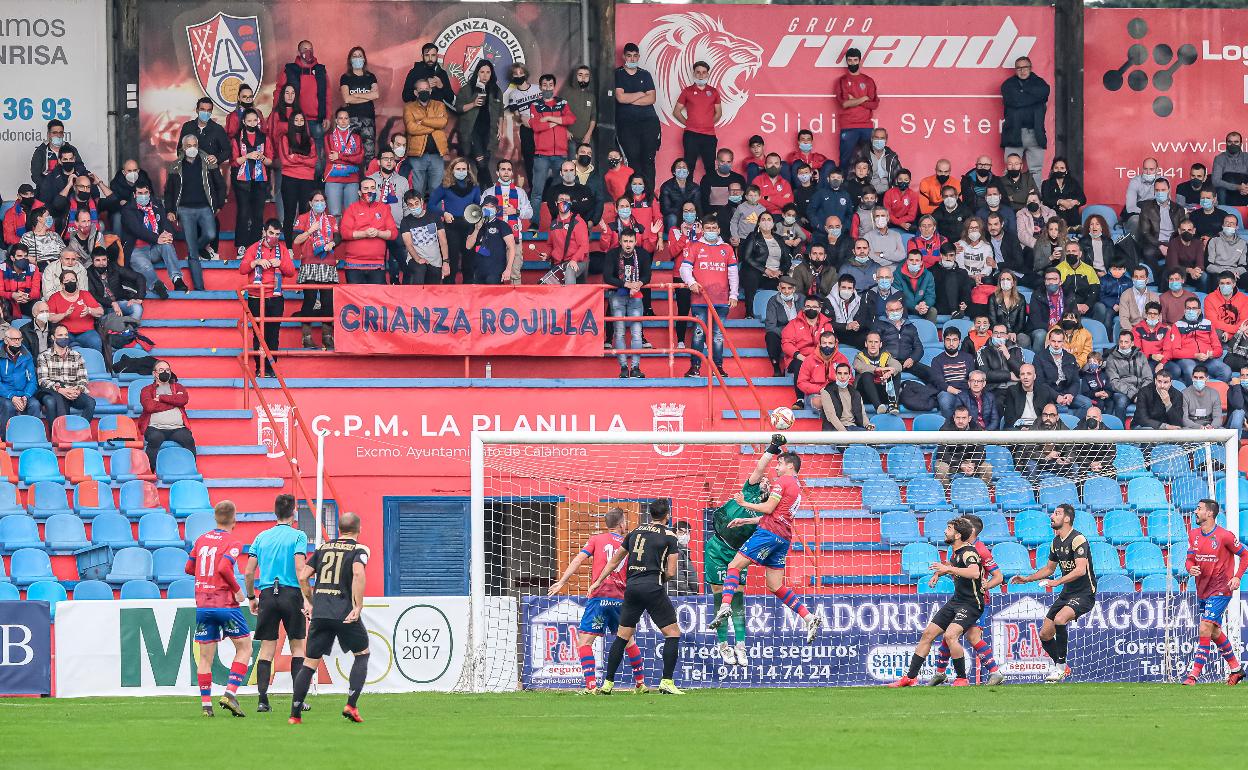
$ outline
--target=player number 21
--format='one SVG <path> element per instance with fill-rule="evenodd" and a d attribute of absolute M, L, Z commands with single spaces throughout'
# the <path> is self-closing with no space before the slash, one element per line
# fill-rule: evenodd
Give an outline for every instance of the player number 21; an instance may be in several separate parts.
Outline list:
<path fill-rule="evenodd" d="M 342 562 L 342 554 L 334 551 L 327 551 L 318 577 L 318 583 L 329 585 L 333 585 L 338 583 Z"/>

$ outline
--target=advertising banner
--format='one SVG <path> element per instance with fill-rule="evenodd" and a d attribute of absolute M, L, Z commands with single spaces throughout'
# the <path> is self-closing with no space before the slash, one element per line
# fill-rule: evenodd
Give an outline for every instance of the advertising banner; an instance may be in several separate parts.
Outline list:
<path fill-rule="evenodd" d="M 683 638 L 675 680 L 682 686 L 748 687 L 875 686 L 900 678 L 905 672 L 917 641 L 929 619 L 949 597 L 940 595 L 889 597 L 862 595 L 802 597 L 809 609 L 823 617 L 826 625 L 814 644 L 807 647 L 799 618 L 772 596 L 749 595 L 746 600 L 749 666 L 725 666 L 719 657 L 715 632 L 706 627 L 715 612 L 711 596 L 673 597 Z M 1094 610 L 1070 626 L 1069 660 L 1075 681 L 1137 682 L 1172 680 L 1186 670 L 1198 644 L 1194 594 L 1110 594 L 1099 597 Z M 523 602 L 523 685 L 527 688 L 575 688 L 584 686 L 575 636 L 584 600 L 579 597 L 527 596 Z M 1048 595 L 994 596 L 985 628 L 996 659 L 1010 682 L 1035 682 L 1043 678 L 1051 664 L 1039 641 L 1039 632 L 1052 597 Z M 645 658 L 647 678 L 652 681 L 660 675 L 662 638 L 647 616 L 643 618 L 636 638 Z M 928 678 L 934 669 L 936 650 L 934 646 L 920 677 Z M 1225 672 L 1219 659 L 1208 675 L 1216 679 Z M 598 645 L 599 673 L 605 665 L 605 653 Z M 1244 647 L 1242 637 L 1233 642 L 1238 654 Z"/>
<path fill-rule="evenodd" d="M 840 110 L 832 98 L 837 79 L 845 73 L 844 51 L 857 47 L 864 55 L 862 70 L 876 81 L 880 104 L 874 115 L 876 124 L 889 130 L 889 144 L 918 179 L 932 174 L 937 159 L 948 158 L 958 176 L 973 166 L 976 155 L 988 154 L 1002 171 L 1000 135 L 1004 111 L 999 89 L 1020 56 L 1031 56 L 1035 74 L 1053 83 L 1053 9 L 1045 7 L 951 6 L 827 6 L 622 4 L 617 7 L 617 56 L 627 42 L 639 43 L 642 64 L 656 79 L 656 109 L 665 125 L 657 165 L 661 179 L 680 152 L 682 129 L 670 115 L 681 90 L 692 83 L 692 63 L 701 60 L 711 64 L 710 83 L 720 90 L 723 110 L 717 133 L 720 146 L 733 149 L 739 162 L 746 153 L 748 137 L 758 134 L 783 157 L 796 150 L 796 132 L 807 127 L 815 133 L 815 151 L 837 159 Z M 1048 136 L 1053 137 L 1053 102 L 1047 114 Z"/>
<path fill-rule="evenodd" d="M 346 70 L 348 49 L 358 45 L 366 49 L 367 67 L 378 79 L 376 135 L 381 140 L 402 129 L 402 91 L 408 71 L 421 57 L 421 46 L 435 41 L 456 92 L 482 58 L 494 62 L 505 87 L 507 67 L 513 62 L 525 62 L 533 73 L 554 72 L 562 83 L 580 57 L 580 9 L 576 3 L 392 2 L 385 0 L 275 0 L 268 2 L 205 2 L 201 0 L 140 0 L 138 39 L 144 41 L 140 48 L 139 107 L 142 164 L 159 184 L 167 164 L 174 158 L 181 124 L 192 117 L 197 98 L 207 95 L 214 100 L 218 123 L 236 106 L 238 89 L 244 83 L 257 89 L 255 105 L 268 117 L 272 109 L 275 88 L 286 63 L 293 62 L 301 39 L 313 41 L 316 59 L 326 67 L 327 91 L 331 109 L 341 104 L 339 79 Z M 508 115 L 500 125 L 500 157 L 518 154 L 518 126 Z"/>
<path fill-rule="evenodd" d="M 49 603 L 41 601 L 0 601 L 0 695 L 47 695 L 51 693 L 52 654 L 51 649 L 51 624 Z"/>
<path fill-rule="evenodd" d="M 192 695 L 196 693 L 197 646 L 194 642 L 195 612 L 193 600 L 128 600 L 107 602 L 61 602 L 56 625 L 58 697 L 118 695 Z M 458 683 L 464 663 L 469 613 L 467 597 L 423 597 L 419 599 L 368 597 L 362 617 L 370 636 L 370 660 L 366 687 L 373 692 L 449 691 Z M 352 656 L 337 647 L 323 659 L 316 682 L 317 692 L 346 692 Z M 291 680 L 284 642 L 278 642 L 283 654 L 275 660 L 273 692 L 290 692 Z M 217 687 L 226 685 L 233 651 L 230 643 L 218 646 L 218 658 L 212 669 Z M 254 669 L 249 674 L 242 692 L 254 692 Z M 250 627 L 254 628 L 255 620 L 244 606 Z"/>
<path fill-rule="evenodd" d="M 603 349 L 603 292 L 601 286 L 486 286 L 452 285 L 415 286 L 345 285 L 333 292 L 337 320 L 336 349 L 344 353 L 452 356 L 456 355 L 535 356 L 601 356 Z"/>
<path fill-rule="evenodd" d="M 109 33 L 105 0 L 46 0 L 35 5 L 8 6 L 0 49 L 0 179 L 4 180 L 4 199 L 11 199 L 20 183 L 31 182 L 31 158 L 37 146 L 47 140 L 46 125 L 55 118 L 65 123 L 66 141 L 75 146 L 88 169 L 106 181 L 111 177 L 109 143 Z"/>
<path fill-rule="evenodd" d="M 1188 180 L 1191 163 L 1202 162 L 1211 172 L 1215 156 L 1224 151 L 1226 134 L 1233 130 L 1244 131 L 1244 118 L 1248 111 L 1248 50 L 1242 37 L 1244 11 L 1186 7 L 1163 9 L 1115 9 L 1089 8 L 1085 10 L 1084 122 L 1085 166 L 1084 187 L 1090 203 L 1105 203 L 1121 209 L 1129 179 L 1137 174 L 1143 159 L 1154 156 L 1173 185 Z"/>

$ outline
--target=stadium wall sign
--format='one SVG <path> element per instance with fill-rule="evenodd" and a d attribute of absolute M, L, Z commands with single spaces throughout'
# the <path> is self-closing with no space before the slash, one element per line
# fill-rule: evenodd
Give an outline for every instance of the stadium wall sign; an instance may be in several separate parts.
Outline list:
<path fill-rule="evenodd" d="M 602 352 L 603 310 L 601 286 L 469 286 L 465 285 L 409 286 L 346 285 L 334 292 L 338 350 L 347 353 L 370 354 L 431 355 L 600 356 Z"/>
<path fill-rule="evenodd" d="M 0 695 L 49 695 L 51 690 L 52 655 L 51 650 L 51 625 L 49 603 L 40 601 L 0 601 Z"/>
<path fill-rule="evenodd" d="M 1004 113 L 999 90 L 1018 56 L 1031 56 L 1036 74 L 1053 83 L 1053 9 L 1011 6 L 817 6 L 620 4 L 617 8 L 616 40 L 619 54 L 627 41 L 639 43 L 642 66 L 650 71 L 656 82 L 656 109 L 664 123 L 664 138 L 656 166 L 665 170 L 681 151 L 681 131 L 670 114 L 682 89 L 692 83 L 692 63 L 702 59 L 711 65 L 710 83 L 720 90 L 724 113 L 717 131 L 721 146 L 733 149 L 739 162 L 746 153 L 748 137 L 759 133 L 768 143 L 767 149 L 785 156 L 796 149 L 796 132 L 807 127 L 815 133 L 815 150 L 837 161 L 840 108 L 832 100 L 836 80 L 845 73 L 844 52 L 853 46 L 864 52 L 863 71 L 876 81 L 881 103 L 874 116 L 878 126 L 888 129 L 892 144 L 900 148 L 903 162 L 919 178 L 930 174 L 938 158 L 949 157 L 957 174 L 972 166 L 976 155 L 987 154 L 1000 161 L 1000 128 Z M 1053 136 L 1054 111 L 1051 103 L 1047 117 L 1048 135 Z"/>
<path fill-rule="evenodd" d="M 57 608 L 57 697 L 137 695 L 194 695 L 195 681 L 194 605 L 192 600 L 128 600 L 108 602 L 62 602 Z M 462 673 L 468 626 L 468 598 L 462 597 L 389 598 L 367 597 L 363 617 L 370 636 L 370 661 L 367 685 L 371 692 L 450 691 Z M 318 692 L 345 692 L 352 656 L 336 648 L 323 661 L 317 677 Z M 214 682 L 222 687 L 228 679 L 232 645 L 221 645 L 213 668 Z M 289 658 L 284 654 L 275 661 L 276 678 L 271 691 L 290 692 Z M 254 671 L 249 671 L 244 693 L 254 692 Z M 244 606 L 249 625 L 254 629 L 255 620 Z"/>
<path fill-rule="evenodd" d="M 826 620 L 825 630 L 813 646 L 804 645 L 804 629 L 795 616 L 771 596 L 748 595 L 746 604 L 750 666 L 725 667 L 716 652 L 717 637 L 706 625 L 715 613 L 711 596 L 673 597 L 683 637 L 675 679 L 683 686 L 751 687 L 876 686 L 904 675 L 915 643 L 930 617 L 948 597 L 935 595 L 883 598 L 876 596 L 803 596 L 808 607 Z M 1101 596 L 1094 610 L 1071 626 L 1070 659 L 1076 681 L 1125 682 L 1163 681 L 1184 673 L 1198 644 L 1194 594 L 1140 594 Z M 523 683 L 526 688 L 577 688 L 583 685 L 575 634 L 584 600 L 580 597 L 526 596 L 522 602 L 524 663 Z M 993 596 L 987 638 L 1002 669 L 1012 682 L 1040 681 L 1051 663 L 1039 642 L 1039 631 L 1053 597 L 1048 595 Z M 646 617 L 638 627 L 638 643 L 643 650 L 648 678 L 659 678 L 662 637 Z M 1214 678 L 1226 673 L 1223 662 L 1210 661 Z M 921 676 L 930 676 L 935 664 L 935 647 Z M 599 676 L 606 662 L 600 641 L 598 650 Z M 1233 643 L 1238 654 L 1244 649 L 1243 635 Z"/>
<path fill-rule="evenodd" d="M 1137 174 L 1143 158 L 1156 157 L 1162 172 L 1174 185 L 1188 180 L 1191 163 L 1202 162 L 1211 171 L 1214 156 L 1226 150 L 1225 135 L 1231 130 L 1244 131 L 1242 118 L 1248 108 L 1248 49 L 1243 36 L 1243 11 L 1188 7 L 1167 9 L 1123 9 L 1089 8 L 1085 11 L 1084 91 L 1086 102 L 1100 119 L 1085 120 L 1084 188 L 1090 203 L 1107 203 L 1121 209 L 1128 180 Z"/>
<path fill-rule="evenodd" d="M 30 181 L 30 161 L 33 148 L 46 140 L 46 123 L 55 118 L 66 123 L 66 141 L 75 146 L 87 168 L 107 182 L 110 177 L 110 121 L 106 118 L 109 109 L 108 50 L 109 32 L 105 0 L 48 0 L 29 6 L 9 5 L 0 40 L 0 159 L 0 179 L 4 179 L 4 196 L 10 199 L 19 184 Z"/>

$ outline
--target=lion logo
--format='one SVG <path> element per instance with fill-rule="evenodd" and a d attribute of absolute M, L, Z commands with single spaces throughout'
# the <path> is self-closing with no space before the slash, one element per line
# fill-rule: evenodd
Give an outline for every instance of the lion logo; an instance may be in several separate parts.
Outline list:
<path fill-rule="evenodd" d="M 762 66 L 763 49 L 760 45 L 727 31 L 721 20 L 700 12 L 688 12 L 662 16 L 638 44 L 642 52 L 640 65 L 652 73 L 656 83 L 656 105 L 660 119 L 667 124 L 671 124 L 671 114 L 682 90 L 692 83 L 692 67 L 696 61 L 706 61 L 710 66 L 710 85 L 718 89 L 721 95 L 722 115 L 717 125 L 725 125 L 731 122 L 750 96 L 746 86 Z"/>

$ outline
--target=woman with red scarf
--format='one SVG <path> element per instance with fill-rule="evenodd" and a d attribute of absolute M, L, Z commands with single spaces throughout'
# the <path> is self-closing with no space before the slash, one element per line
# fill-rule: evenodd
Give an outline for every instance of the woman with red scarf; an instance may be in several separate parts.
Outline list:
<path fill-rule="evenodd" d="M 278 349 L 281 321 L 266 320 L 284 316 L 284 298 L 282 287 L 284 280 L 294 279 L 296 275 L 289 248 L 281 241 L 281 222 L 275 218 L 264 223 L 263 237 L 248 247 L 240 263 L 240 273 L 248 277 L 247 284 L 260 284 L 261 288 L 248 292 L 247 303 L 251 314 L 258 319 L 263 305 L 265 318 L 262 331 L 267 348 L 271 352 Z M 270 357 L 265 363 L 265 376 L 272 376 L 273 361 Z M 260 376 L 261 355 L 256 357 L 256 376 Z M 254 347 L 259 350 L 259 339 L 253 333 Z"/>
<path fill-rule="evenodd" d="M 337 218 L 344 210 L 358 199 L 362 165 L 364 160 L 364 147 L 362 139 L 351 127 L 349 114 L 344 108 L 336 111 L 332 130 L 325 136 L 327 160 L 325 174 L 325 190 L 329 212 Z"/>
<path fill-rule="evenodd" d="M 281 167 L 281 198 L 284 205 L 280 207 L 285 243 L 293 245 L 294 224 L 297 216 L 308 211 L 307 203 L 313 190 L 317 189 L 318 185 L 315 179 L 316 149 L 306 118 L 301 112 L 295 111 L 284 133 L 276 136 Z"/>
<path fill-rule="evenodd" d="M 334 250 L 340 241 L 339 223 L 327 210 L 326 195 L 318 190 L 309 197 L 310 211 L 300 215 L 295 225 L 297 234 L 292 244 L 301 261 L 298 276 L 299 284 L 323 284 L 325 289 L 304 289 L 302 306 L 296 314 L 305 319 L 317 319 L 320 323 L 322 346 L 324 350 L 334 350 L 332 318 L 333 302 L 331 286 L 338 284 L 338 259 Z M 302 346 L 307 349 L 315 349 L 312 334 L 312 322 L 308 321 L 302 324 Z M 319 311 L 316 306 L 318 297 L 320 302 Z"/>
<path fill-rule="evenodd" d="M 233 138 L 234 187 L 236 206 L 236 218 L 234 239 L 240 259 L 248 248 L 259 240 L 265 202 L 269 186 L 269 171 L 274 153 L 268 137 L 260 127 L 261 119 L 259 112 L 249 108 L 244 114 L 241 128 Z"/>

